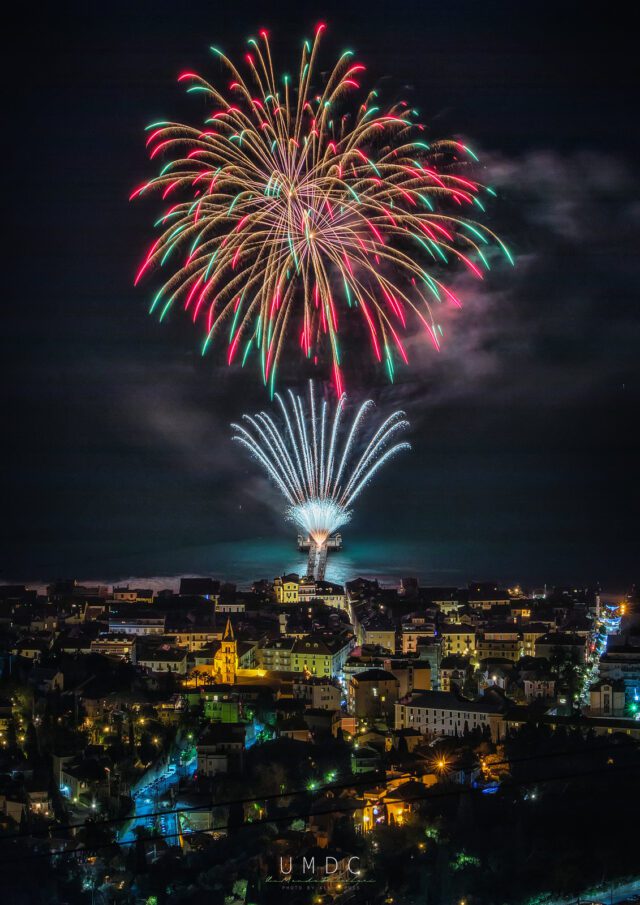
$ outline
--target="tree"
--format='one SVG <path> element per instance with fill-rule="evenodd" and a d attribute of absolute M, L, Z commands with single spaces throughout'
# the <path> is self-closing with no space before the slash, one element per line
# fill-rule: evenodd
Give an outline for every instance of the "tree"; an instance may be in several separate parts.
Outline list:
<path fill-rule="evenodd" d="M 31 721 L 30 721 L 27 726 L 25 734 L 24 751 L 26 757 L 30 764 L 35 763 L 39 758 L 39 747 L 37 733 L 35 727 Z"/>

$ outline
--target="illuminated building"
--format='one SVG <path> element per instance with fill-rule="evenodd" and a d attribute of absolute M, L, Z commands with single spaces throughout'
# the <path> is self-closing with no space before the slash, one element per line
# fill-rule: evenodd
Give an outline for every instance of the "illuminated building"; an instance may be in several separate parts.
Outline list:
<path fill-rule="evenodd" d="M 600 659 L 599 670 L 601 678 L 614 679 L 622 679 L 624 683 L 627 702 L 634 703 L 640 701 L 640 647 L 625 645 L 615 646 L 611 645 Z"/>
<path fill-rule="evenodd" d="M 299 586 L 299 599 L 300 603 L 307 603 L 313 600 L 321 600 L 328 606 L 340 609 L 345 609 L 346 603 L 344 588 L 343 586 L 324 580 L 315 579 L 311 577 L 301 579 Z"/>
<path fill-rule="evenodd" d="M 237 669 L 237 644 L 230 619 L 228 619 L 219 649 L 216 652 L 214 658 L 214 667 L 217 679 L 219 682 L 232 685 L 235 684 Z"/>
<path fill-rule="evenodd" d="M 501 658 L 516 662 L 523 654 L 523 645 L 521 635 L 517 627 L 513 625 L 496 625 L 488 628 L 477 637 L 476 644 L 476 656 L 478 660 Z"/>
<path fill-rule="evenodd" d="M 166 645 L 161 646 L 149 649 L 136 655 L 136 661 L 137 665 L 156 673 L 170 672 L 180 675 L 186 675 L 187 671 L 187 651 Z"/>
<path fill-rule="evenodd" d="M 336 676 L 341 672 L 350 650 L 350 640 L 338 636 L 326 634 L 328 635 L 310 635 L 302 639 L 297 639 L 293 645 L 291 657 L 291 668 L 293 672 L 307 673 L 314 676 Z"/>
<path fill-rule="evenodd" d="M 504 722 L 503 715 L 506 710 L 504 699 L 500 694 L 489 691 L 474 701 L 463 698 L 454 692 L 430 691 L 413 693 L 395 705 L 395 728 L 413 728 L 430 737 L 463 735 L 465 731 L 476 729 L 489 730 L 495 742 L 504 736 Z"/>
<path fill-rule="evenodd" d="M 590 701 L 589 714 L 595 716 L 607 716 L 620 717 L 625 715 L 626 703 L 625 685 L 623 679 L 601 679 L 590 687 Z"/>
<path fill-rule="evenodd" d="M 375 718 L 381 717 L 392 718 L 399 691 L 399 681 L 391 672 L 381 669 L 374 668 L 358 673 L 351 678 L 348 689 L 348 712 L 362 718 L 366 717 Z"/>
<path fill-rule="evenodd" d="M 297 574 L 293 573 L 274 579 L 273 585 L 277 603 L 282 604 L 295 604 L 299 602 L 299 578 Z"/>
<path fill-rule="evenodd" d="M 153 589 L 128 588 L 129 586 L 123 587 L 113 587 L 113 600 L 118 602 L 141 603 L 152 603 L 153 599 Z"/>
<path fill-rule="evenodd" d="M 474 654 L 476 650 L 476 635 L 475 630 L 471 626 L 463 624 L 449 624 L 443 626 L 440 630 L 440 634 L 442 638 L 442 651 L 444 656 L 453 655 L 461 655 L 466 656 Z"/>

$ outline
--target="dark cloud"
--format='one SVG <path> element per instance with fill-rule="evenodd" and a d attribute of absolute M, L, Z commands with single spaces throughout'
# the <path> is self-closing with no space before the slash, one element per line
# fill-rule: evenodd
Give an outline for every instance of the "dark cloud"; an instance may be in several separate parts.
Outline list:
<path fill-rule="evenodd" d="M 548 150 L 512 157 L 483 153 L 484 178 L 499 191 L 498 216 L 503 220 L 500 229 L 517 258 L 513 269 L 493 256 L 494 269 L 480 282 L 467 272 L 459 273 L 450 284 L 463 303 L 463 310 L 444 305 L 436 311 L 445 331 L 441 352 L 435 354 L 420 332 L 414 334 L 409 344 L 413 375 L 398 392 L 388 391 L 387 396 L 427 407 L 469 402 L 482 406 L 510 403 L 558 406 L 563 401 L 600 402 L 618 393 L 640 394 L 637 378 L 637 351 L 640 341 L 640 255 L 640 198 L 633 171 L 612 155 L 579 153 L 565 156 Z"/>

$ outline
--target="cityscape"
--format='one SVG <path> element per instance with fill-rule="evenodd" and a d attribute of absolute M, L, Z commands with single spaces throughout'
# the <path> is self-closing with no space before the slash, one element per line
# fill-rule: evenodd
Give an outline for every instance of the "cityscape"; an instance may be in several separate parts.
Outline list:
<path fill-rule="evenodd" d="M 39 894 L 67 901 L 121 902 L 208 901 L 227 903 L 292 902 L 488 902 L 499 901 L 560 903 L 592 889 L 627 902 L 637 888 L 635 851 L 624 846 L 626 828 L 618 813 L 636 806 L 640 729 L 640 597 L 635 589 L 615 601 L 597 588 L 505 588 L 486 580 L 463 588 L 423 586 L 410 576 L 392 588 L 359 576 L 344 585 L 290 573 L 242 587 L 205 577 L 183 577 L 176 591 L 55 581 L 41 591 L 27 586 L 0 585 L 2 652 L 0 731 L 2 857 L 10 896 L 30 886 L 35 863 L 47 863 L 46 875 L 38 871 Z M 592 848 L 590 810 L 609 815 L 607 827 Z M 570 837 L 558 820 L 558 795 L 572 822 Z M 563 862 L 557 870 L 552 860 L 562 839 Z"/>
<path fill-rule="evenodd" d="M 114 0 L 103 6 L 71 1 L 13 8 L 7 23 L 5 218 L 11 231 L 3 273 L 0 595 L 0 885 L 2 905 L 632 905 L 640 903 L 640 573 L 639 568 L 640 254 L 636 34 L 622 10 L 603 11 L 580 4 L 345 0 L 213 3 L 209 0 Z"/>

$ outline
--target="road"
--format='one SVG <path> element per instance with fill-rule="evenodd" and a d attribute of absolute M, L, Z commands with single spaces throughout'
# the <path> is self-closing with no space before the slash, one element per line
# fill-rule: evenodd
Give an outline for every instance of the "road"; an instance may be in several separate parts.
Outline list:
<path fill-rule="evenodd" d="M 185 764 L 180 764 L 180 748 L 173 759 L 168 763 L 164 760 L 151 767 L 138 782 L 132 793 L 134 802 L 134 810 L 118 834 L 118 841 L 125 844 L 134 842 L 136 838 L 135 828 L 139 826 L 146 828 L 150 831 L 157 830 L 160 834 L 171 837 L 166 840 L 169 845 L 178 845 L 178 829 L 176 813 L 160 813 L 173 810 L 171 789 L 179 784 L 180 779 L 194 775 L 198 759 L 194 756 Z"/>

